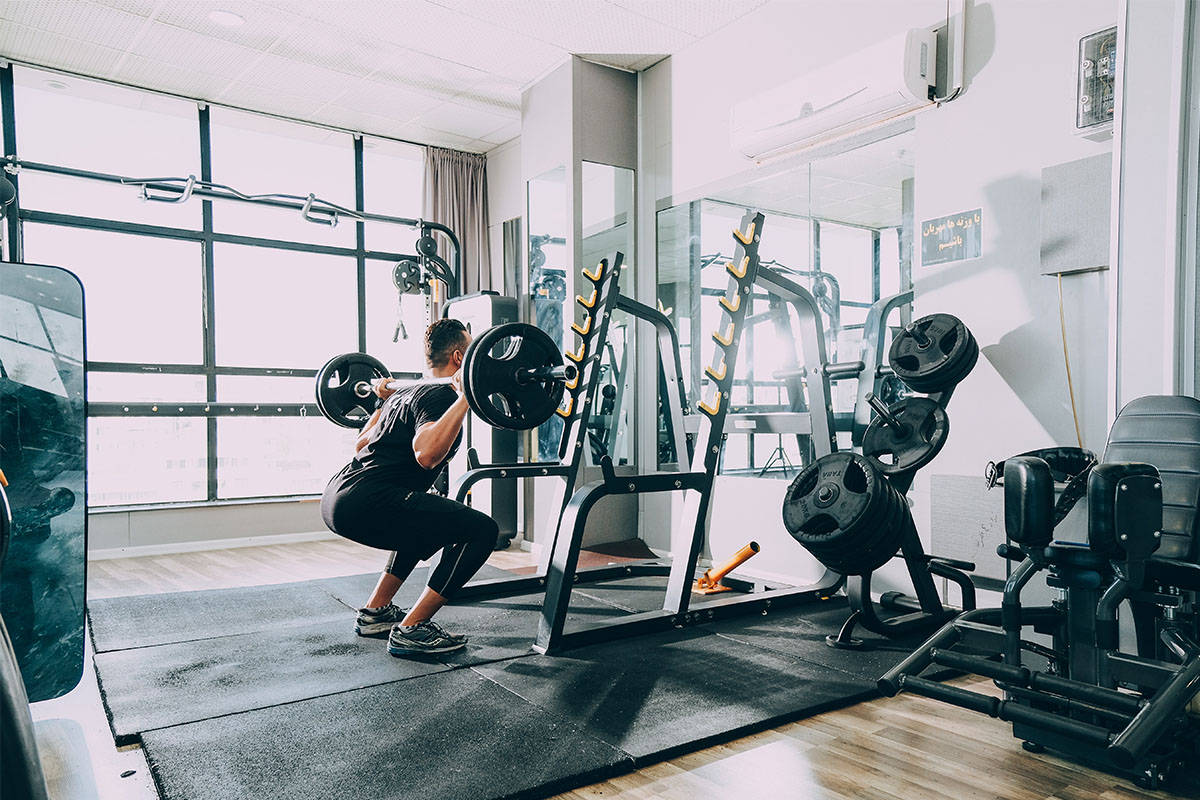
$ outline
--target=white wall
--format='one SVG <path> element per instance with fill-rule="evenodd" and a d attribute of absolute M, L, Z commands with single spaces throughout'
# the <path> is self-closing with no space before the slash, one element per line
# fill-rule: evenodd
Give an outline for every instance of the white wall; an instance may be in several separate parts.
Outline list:
<path fill-rule="evenodd" d="M 492 257 L 492 290 L 504 293 L 505 282 L 504 277 L 503 223 L 515 217 L 523 217 L 525 213 L 525 200 L 521 169 L 521 144 L 520 137 L 487 152 L 489 238 Z"/>

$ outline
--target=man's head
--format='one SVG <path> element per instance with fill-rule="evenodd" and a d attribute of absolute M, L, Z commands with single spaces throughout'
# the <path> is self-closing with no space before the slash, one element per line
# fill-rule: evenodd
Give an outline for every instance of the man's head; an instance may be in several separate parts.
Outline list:
<path fill-rule="evenodd" d="M 454 319 L 439 319 L 429 326 L 425 335 L 425 354 L 428 366 L 432 369 L 437 370 L 452 366 L 456 368 L 460 365 L 471 338 L 462 322 Z"/>

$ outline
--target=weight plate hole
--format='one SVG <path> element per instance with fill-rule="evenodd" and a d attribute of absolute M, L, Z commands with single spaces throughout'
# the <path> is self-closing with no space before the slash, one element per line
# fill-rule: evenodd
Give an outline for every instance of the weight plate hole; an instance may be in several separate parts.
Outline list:
<path fill-rule="evenodd" d="M 824 514 L 813 517 L 808 520 L 800 527 L 799 532 L 810 538 L 822 538 L 839 528 L 838 524 L 830 515 Z"/>
<path fill-rule="evenodd" d="M 948 354 L 953 350 L 958 338 L 958 332 L 956 328 L 951 328 L 939 341 L 939 347 L 944 354 Z"/>
<path fill-rule="evenodd" d="M 863 493 L 867 490 L 868 482 L 867 476 L 861 465 L 852 461 L 847 465 L 842 482 L 846 489 L 856 493 Z"/>
<path fill-rule="evenodd" d="M 903 355 L 897 357 L 893 366 L 905 372 L 916 372 L 920 365 L 920 361 L 916 356 L 908 355 Z"/>

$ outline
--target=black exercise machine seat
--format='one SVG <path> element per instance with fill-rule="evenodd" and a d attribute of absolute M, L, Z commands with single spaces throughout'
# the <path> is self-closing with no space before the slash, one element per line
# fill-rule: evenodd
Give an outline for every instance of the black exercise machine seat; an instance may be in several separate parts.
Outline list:
<path fill-rule="evenodd" d="M 1113 424 L 1102 460 L 1104 463 L 1139 462 L 1154 465 L 1162 480 L 1163 526 L 1161 544 L 1151 561 L 1183 562 L 1194 566 L 1197 561 L 1196 523 L 1200 500 L 1200 400 L 1182 396 L 1147 396 L 1132 401 L 1123 408 Z"/>

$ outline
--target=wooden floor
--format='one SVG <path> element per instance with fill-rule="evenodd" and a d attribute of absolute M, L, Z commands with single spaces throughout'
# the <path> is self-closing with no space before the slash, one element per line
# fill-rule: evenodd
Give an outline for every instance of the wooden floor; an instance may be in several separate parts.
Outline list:
<path fill-rule="evenodd" d="M 1200 798 L 1200 791 L 1152 792 L 1137 789 L 1131 782 L 1048 755 L 1024 753 L 1008 724 L 923 698 L 900 695 L 825 714 L 671 760 L 559 796 L 560 800 L 687 800 L 730 797 L 769 800 L 1110 800 Z M 342 540 L 327 541 L 103 561 L 89 563 L 88 594 L 90 598 L 278 583 L 375 571 L 383 565 L 380 553 Z M 502 568 L 521 568 L 535 563 L 529 553 L 506 551 L 495 554 L 489 563 Z M 953 683 L 979 691 L 997 693 L 990 682 L 965 677 Z"/>

